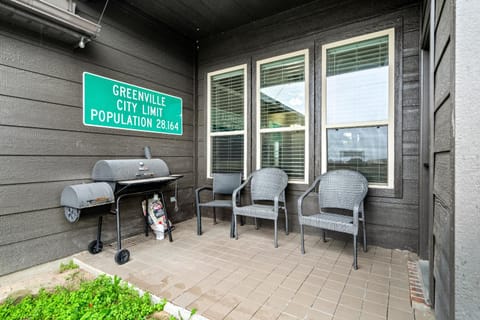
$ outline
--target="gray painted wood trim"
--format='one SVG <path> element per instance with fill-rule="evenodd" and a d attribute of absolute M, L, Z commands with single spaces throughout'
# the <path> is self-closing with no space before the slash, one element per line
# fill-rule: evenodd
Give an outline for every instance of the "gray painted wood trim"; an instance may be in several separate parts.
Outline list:
<path fill-rule="evenodd" d="M 433 96 L 433 133 L 431 149 L 433 169 L 431 178 L 433 201 L 433 246 L 431 256 L 431 273 L 433 277 L 431 291 L 435 306 L 436 319 L 454 319 L 454 218 L 455 214 L 453 201 L 454 187 L 454 159 L 455 149 L 453 128 L 446 119 L 454 117 L 453 107 L 454 85 L 453 81 L 455 74 L 454 64 L 455 54 L 454 37 L 455 33 L 453 12 L 454 4 L 450 1 L 438 0 L 431 3 L 431 18 L 435 17 L 434 21 L 431 21 L 431 36 L 433 40 L 433 51 L 432 66 L 434 87 Z"/>
<path fill-rule="evenodd" d="M 384 30 L 390 28 L 395 28 L 395 113 L 394 117 L 395 133 L 395 156 L 394 185 L 393 189 L 386 189 L 370 188 L 368 195 L 372 197 L 383 197 L 402 198 L 403 190 L 402 182 L 403 178 L 403 162 L 402 158 L 403 152 L 402 144 L 403 128 L 403 113 L 404 105 L 403 98 L 404 94 L 403 63 L 404 58 L 403 51 L 403 19 L 398 17 L 392 21 L 388 19 L 376 19 L 375 22 L 367 23 L 363 23 L 362 28 L 351 29 L 349 28 L 343 32 L 340 30 L 330 33 L 326 32 L 315 39 L 316 47 L 316 79 L 321 79 L 322 75 L 321 70 L 322 61 L 321 52 L 322 45 L 329 43 L 354 37 L 373 32 Z M 319 141 L 320 149 L 316 154 L 317 160 L 315 164 L 317 165 L 315 174 L 317 177 L 320 173 L 321 161 L 321 111 L 316 115 L 318 120 L 316 141 Z M 321 109 L 321 90 L 318 90 L 316 98 L 317 104 L 316 108 Z M 418 101 L 414 104 L 418 107 Z M 418 127 L 414 129 L 418 130 Z"/>

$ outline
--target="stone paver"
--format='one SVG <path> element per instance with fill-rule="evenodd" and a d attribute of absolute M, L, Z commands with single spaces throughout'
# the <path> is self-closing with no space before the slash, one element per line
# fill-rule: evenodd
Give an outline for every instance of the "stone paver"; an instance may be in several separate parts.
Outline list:
<path fill-rule="evenodd" d="M 306 255 L 301 255 L 299 235 L 295 233 L 285 234 L 279 229 L 279 248 L 273 248 L 273 230 L 267 227 L 256 230 L 253 225 L 239 226 L 239 240 L 229 239 L 229 223 L 220 221 L 215 226 L 209 218 L 203 218 L 203 236 L 196 236 L 196 220 L 192 219 L 178 224 L 173 234 L 174 242 L 139 235 L 123 244 L 131 253 L 131 259 L 126 265 L 116 265 L 113 258 L 115 251 L 114 246 L 106 246 L 102 252 L 93 256 L 86 252 L 76 255 L 77 259 L 109 274 L 117 274 L 127 281 L 158 296 L 167 298 L 175 304 L 188 309 L 197 308 L 198 313 L 212 320 L 233 319 L 382 319 L 388 320 L 403 319 L 415 319 L 409 300 L 407 260 L 412 253 L 370 246 L 368 252 L 359 251 L 359 270 L 352 270 L 352 244 L 336 240 L 322 241 L 320 236 L 305 235 Z"/>

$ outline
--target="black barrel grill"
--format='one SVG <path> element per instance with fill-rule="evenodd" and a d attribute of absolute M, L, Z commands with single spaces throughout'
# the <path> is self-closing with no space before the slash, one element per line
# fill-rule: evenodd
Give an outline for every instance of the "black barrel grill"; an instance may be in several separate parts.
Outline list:
<path fill-rule="evenodd" d="M 177 206 L 177 180 L 183 176 L 171 174 L 167 165 L 162 159 L 150 159 L 150 151 L 146 147 L 145 152 L 147 159 L 100 160 L 96 163 L 92 171 L 92 179 L 96 182 L 74 185 L 65 187 L 61 196 L 61 204 L 64 208 L 66 219 L 71 223 L 78 221 L 81 213 L 85 209 L 113 203 L 114 207 L 112 211 L 116 216 L 117 244 L 117 251 L 114 258 L 117 264 L 123 264 L 129 261 L 130 253 L 127 249 L 122 249 L 121 240 L 120 206 L 122 198 L 134 196 L 143 196 L 147 198 L 155 193 L 159 194 L 164 205 L 163 191 L 166 185 L 175 182 L 175 202 Z M 97 239 L 89 243 L 88 248 L 89 252 L 93 254 L 101 252 L 103 248 L 101 237 L 103 214 L 98 217 Z M 170 243 L 173 239 L 166 208 L 164 208 L 166 220 L 166 230 Z M 148 236 L 148 217 L 145 215 L 145 232 Z"/>

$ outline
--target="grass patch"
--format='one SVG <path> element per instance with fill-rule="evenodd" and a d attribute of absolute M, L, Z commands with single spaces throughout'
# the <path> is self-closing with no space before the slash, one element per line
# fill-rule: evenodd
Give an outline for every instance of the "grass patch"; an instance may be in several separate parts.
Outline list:
<path fill-rule="evenodd" d="M 67 263 L 61 263 L 59 269 L 60 273 L 62 273 L 69 270 L 78 269 L 79 267 L 78 265 L 73 262 L 73 260 L 71 260 Z"/>
<path fill-rule="evenodd" d="M 165 299 L 159 304 L 153 304 L 148 293 L 141 296 L 136 290 L 125 283 L 118 277 L 112 278 L 102 275 L 93 280 L 81 282 L 77 290 L 71 290 L 65 287 L 56 287 L 52 292 L 42 288 L 36 296 L 30 295 L 18 302 L 12 299 L 7 299 L 0 307 L 0 319 L 25 319 L 32 320 L 67 319 L 72 320 L 95 319 L 146 319 L 154 312 L 163 310 L 166 303 Z M 171 319 L 176 319 L 172 315 Z"/>

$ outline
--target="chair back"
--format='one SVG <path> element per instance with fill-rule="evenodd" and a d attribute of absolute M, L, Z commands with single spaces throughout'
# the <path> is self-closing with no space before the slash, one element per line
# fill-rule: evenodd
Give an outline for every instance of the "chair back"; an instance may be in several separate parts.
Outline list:
<path fill-rule="evenodd" d="M 251 197 L 252 201 L 261 200 L 274 200 L 275 195 L 280 194 L 279 201 L 285 202 L 283 190 L 287 187 L 288 181 L 288 176 L 283 170 L 276 168 L 264 168 L 256 171 L 252 173 L 251 190 Z"/>
<path fill-rule="evenodd" d="M 341 170 L 337 170 L 329 171 L 322 176 L 319 186 L 319 208 L 335 208 L 353 210 L 355 201 L 360 197 L 363 199 L 366 195 L 368 191 L 368 183 L 366 178 L 360 173 L 356 171 L 343 169 Z"/>
<path fill-rule="evenodd" d="M 213 173 L 213 194 L 219 194 L 232 195 L 233 191 L 240 186 L 241 183 L 242 173 Z"/>

